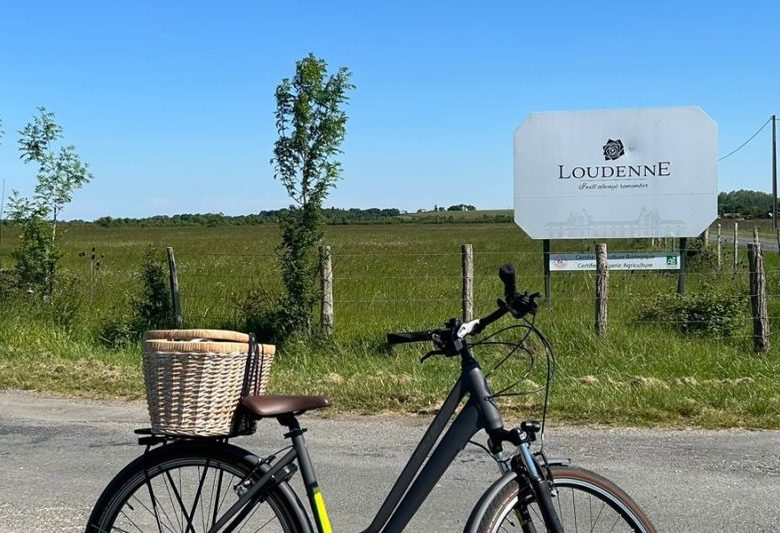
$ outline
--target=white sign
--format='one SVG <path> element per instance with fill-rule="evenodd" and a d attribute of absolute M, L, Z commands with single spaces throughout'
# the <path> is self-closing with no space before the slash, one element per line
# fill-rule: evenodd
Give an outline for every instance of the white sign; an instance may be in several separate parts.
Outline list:
<path fill-rule="evenodd" d="M 608 259 L 608 270 L 680 270 L 680 253 L 650 252 L 652 253 L 629 253 L 609 254 Z M 591 271 L 596 270 L 596 258 L 594 254 L 561 253 L 563 254 L 549 254 L 549 265 L 551 271 Z"/>
<path fill-rule="evenodd" d="M 533 239 L 672 237 L 686 237 L 699 235 L 717 217 L 717 124 L 698 107 L 533 113 L 523 122 L 514 134 L 514 204 L 515 222 Z"/>

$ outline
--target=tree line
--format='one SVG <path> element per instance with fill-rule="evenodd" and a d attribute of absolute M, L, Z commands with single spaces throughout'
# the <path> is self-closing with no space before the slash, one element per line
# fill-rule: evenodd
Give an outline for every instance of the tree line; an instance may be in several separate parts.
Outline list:
<path fill-rule="evenodd" d="M 214 227 L 277 224 L 289 209 L 277 209 L 275 210 L 264 210 L 257 213 L 244 215 L 227 215 L 220 213 L 187 213 L 171 215 L 158 215 L 140 218 L 103 216 L 92 221 L 74 220 L 59 223 L 72 226 L 95 225 L 103 227 L 164 227 L 197 226 Z M 322 220 L 327 225 L 418 223 L 477 222 L 511 222 L 512 218 L 509 214 L 492 214 L 465 219 L 453 216 L 456 211 L 466 210 L 441 208 L 438 212 L 429 211 L 424 212 L 425 217 L 418 217 L 396 208 L 322 208 Z M 10 225 L 14 222 L 10 220 L 6 223 Z"/>
<path fill-rule="evenodd" d="M 719 216 L 726 216 L 744 218 L 771 218 L 773 209 L 773 199 L 772 195 L 764 192 L 749 190 L 738 190 L 729 192 L 721 192 L 718 196 L 718 212 Z"/>

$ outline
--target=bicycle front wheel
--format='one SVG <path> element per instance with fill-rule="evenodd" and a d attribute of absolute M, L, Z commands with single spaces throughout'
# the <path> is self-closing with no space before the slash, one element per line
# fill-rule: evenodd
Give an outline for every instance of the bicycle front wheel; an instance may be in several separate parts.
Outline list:
<path fill-rule="evenodd" d="M 257 462 L 250 459 L 252 455 L 234 446 L 208 442 L 187 441 L 177 444 L 165 445 L 138 458 L 122 470 L 106 488 L 95 506 L 88 522 L 87 533 L 130 532 L 155 532 L 186 533 L 207 532 L 238 499 L 242 480 L 257 478 L 262 474 L 255 469 Z M 277 486 L 267 495 L 256 502 L 233 531 L 298 533 L 305 530 L 296 517 L 294 507 L 300 501 L 293 501 Z"/>
<path fill-rule="evenodd" d="M 565 532 L 631 532 L 654 533 L 655 529 L 650 521 L 632 499 L 612 482 L 593 472 L 575 467 L 550 466 L 554 488 L 553 505 Z M 519 483 L 511 482 L 499 491 L 486 510 L 477 529 L 480 533 L 496 533 L 506 531 L 521 531 L 525 533 L 543 532 L 547 531 L 540 511 L 529 488 L 525 486 L 521 491 Z"/>

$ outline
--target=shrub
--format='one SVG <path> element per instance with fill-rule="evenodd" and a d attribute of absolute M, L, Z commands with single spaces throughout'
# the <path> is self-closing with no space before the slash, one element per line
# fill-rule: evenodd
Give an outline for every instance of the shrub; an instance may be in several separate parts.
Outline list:
<path fill-rule="evenodd" d="M 285 310 L 280 298 L 271 294 L 261 286 L 256 286 L 240 301 L 238 328 L 243 331 L 254 333 L 259 341 L 281 345 L 294 329 L 290 316 Z"/>
<path fill-rule="evenodd" d="M 149 329 L 164 329 L 172 326 L 170 296 L 168 291 L 165 268 L 162 261 L 158 257 L 154 248 L 150 246 L 146 250 L 143 262 L 137 274 L 141 282 L 141 289 L 138 295 L 126 297 L 126 304 L 113 308 L 100 328 L 99 339 L 105 346 L 112 348 L 119 348 L 136 341 L 142 332 Z"/>
<path fill-rule="evenodd" d="M 137 325 L 133 317 L 120 309 L 115 308 L 108 314 L 108 318 L 104 321 L 100 328 L 99 335 L 99 339 L 102 344 L 109 348 L 118 349 L 125 347 L 138 339 L 139 333 L 136 327 Z"/>
<path fill-rule="evenodd" d="M 51 298 L 49 307 L 45 311 L 50 313 L 52 322 L 67 331 L 72 333 L 76 328 L 82 316 L 83 291 L 81 285 L 81 279 L 74 275 L 63 272 L 58 272 L 56 276 L 54 285 L 56 289 Z"/>
<path fill-rule="evenodd" d="M 166 328 L 171 326 L 171 308 L 170 293 L 168 289 L 166 269 L 161 259 L 159 259 L 154 248 L 149 246 L 145 252 L 144 261 L 141 266 L 139 274 L 142 284 L 142 289 L 140 295 L 134 298 L 132 302 L 135 313 L 136 326 L 139 332 L 147 329 Z"/>
<path fill-rule="evenodd" d="M 17 282 L 21 288 L 45 296 L 50 296 L 53 280 L 60 255 L 55 242 L 51 238 L 51 228 L 50 224 L 38 218 L 32 217 L 23 224 L 18 247 L 11 254 L 16 263 L 15 267 Z"/>
<path fill-rule="evenodd" d="M 694 294 L 679 295 L 675 294 L 663 294 L 655 296 L 646 308 L 639 313 L 638 320 L 642 322 L 654 322 L 663 327 L 670 327 L 686 334 L 694 334 L 719 337 L 730 337 L 747 321 L 747 312 L 744 297 L 731 291 L 724 291 L 705 283 L 701 291 Z"/>
<path fill-rule="evenodd" d="M 703 239 L 689 239 L 686 254 L 686 262 L 687 270 L 694 272 L 711 272 L 717 269 L 717 253 L 714 246 L 710 243 L 708 247 Z"/>

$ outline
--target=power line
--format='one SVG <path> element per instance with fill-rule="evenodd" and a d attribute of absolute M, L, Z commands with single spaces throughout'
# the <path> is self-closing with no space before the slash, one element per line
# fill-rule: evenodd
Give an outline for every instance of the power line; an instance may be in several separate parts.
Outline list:
<path fill-rule="evenodd" d="M 771 120 L 771 116 L 755 133 L 737 148 L 731 152 L 724 156 L 719 158 L 718 161 L 724 160 L 739 151 L 755 138 L 769 123 Z"/>

